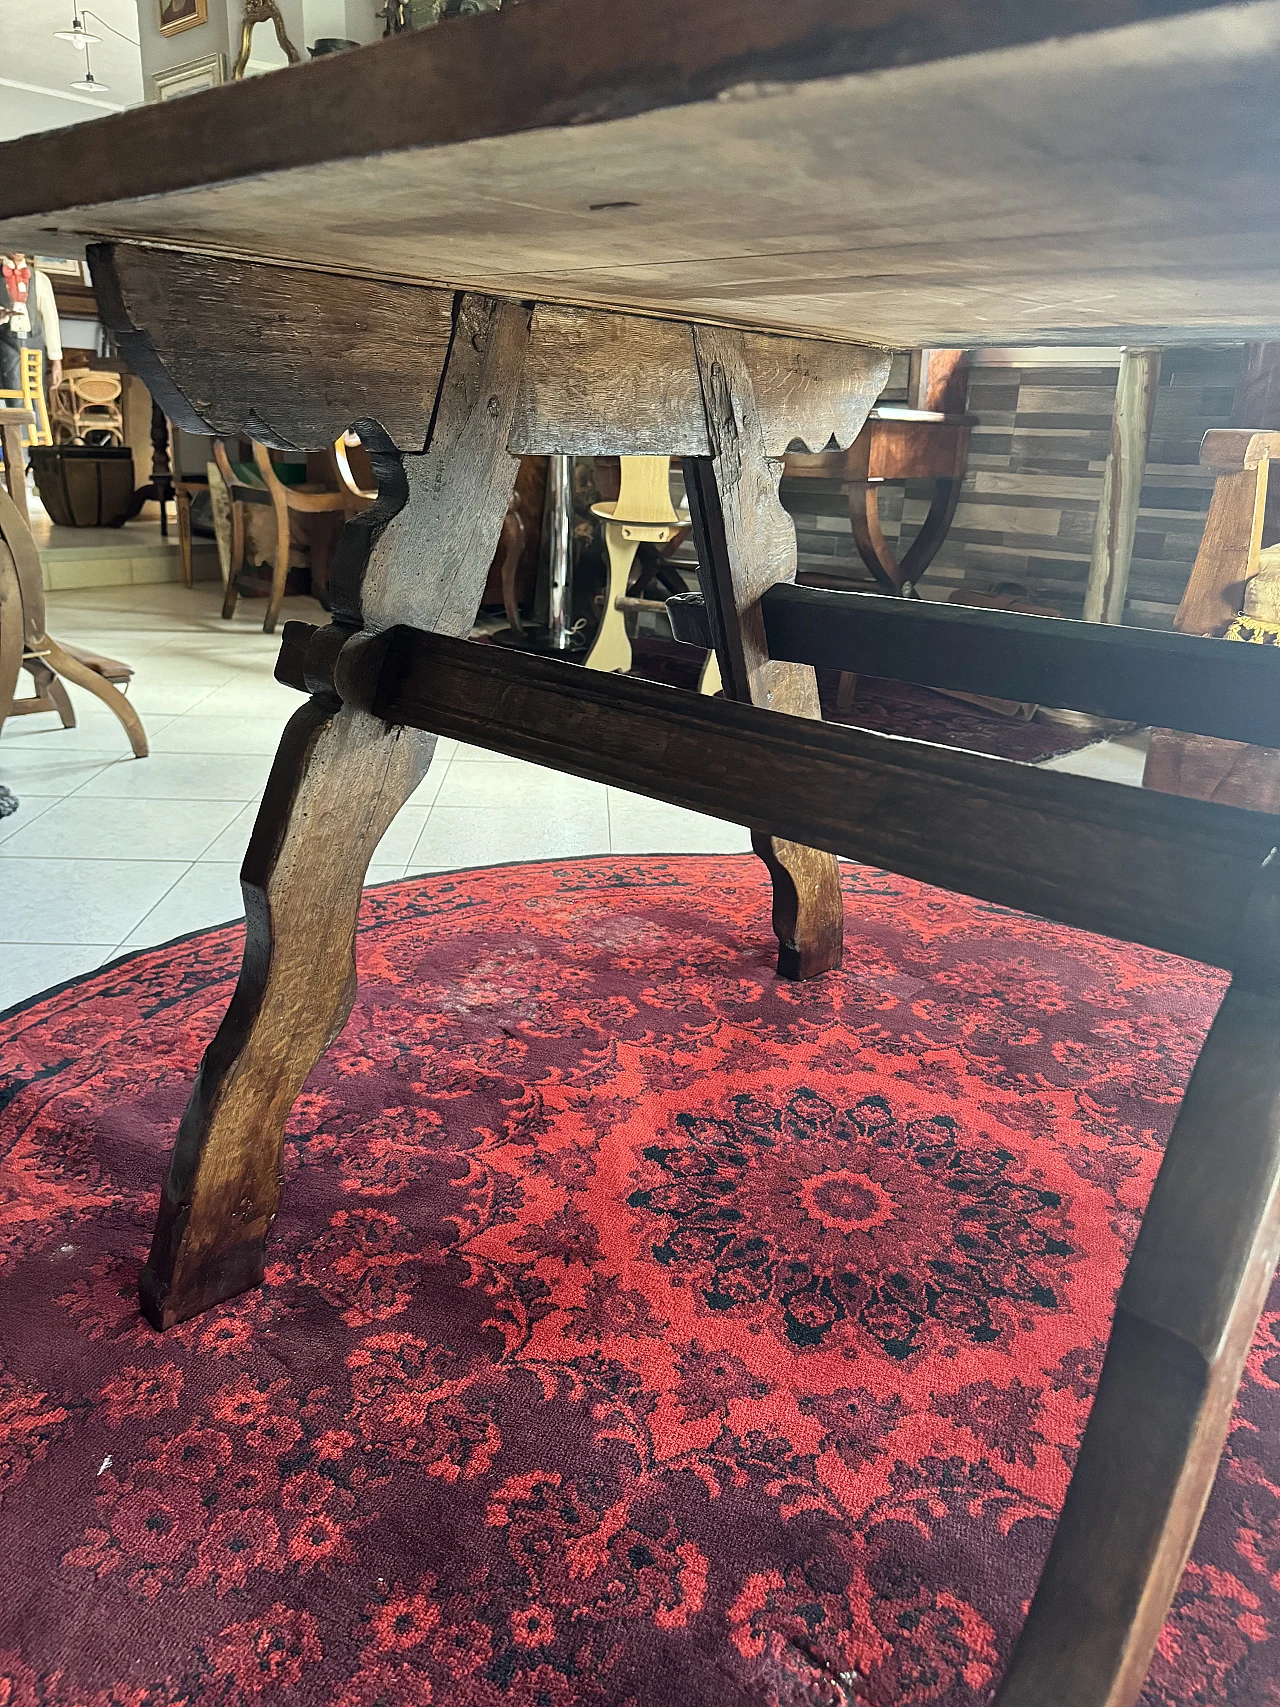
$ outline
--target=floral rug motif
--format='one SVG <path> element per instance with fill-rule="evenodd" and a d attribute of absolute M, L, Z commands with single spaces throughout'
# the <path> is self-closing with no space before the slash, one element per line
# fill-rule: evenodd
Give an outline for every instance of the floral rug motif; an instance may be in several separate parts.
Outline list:
<path fill-rule="evenodd" d="M 230 997 L 242 936 L 231 926 L 134 956 L 29 1003 L 0 1022 L 0 1524 L 0 1704 L 12 1707 L 655 1707 L 982 1707 L 994 1691 L 1043 1561 L 1096 1382 L 1117 1284 L 1188 1074 L 1225 985 L 1220 974 L 847 865 L 845 969 L 807 985 L 776 980 L 765 874 L 752 857 L 611 857 L 415 878 L 369 892 L 360 936 L 361 995 L 349 1026 L 310 1079 L 288 1125 L 284 1193 L 263 1289 L 159 1336 L 139 1319 L 134 1298 L 162 1172 L 195 1067 Z M 1209 1511 L 1143 1695 L 1144 1707 L 1276 1707 L 1280 1696 L 1280 1294 L 1259 1330 Z"/>

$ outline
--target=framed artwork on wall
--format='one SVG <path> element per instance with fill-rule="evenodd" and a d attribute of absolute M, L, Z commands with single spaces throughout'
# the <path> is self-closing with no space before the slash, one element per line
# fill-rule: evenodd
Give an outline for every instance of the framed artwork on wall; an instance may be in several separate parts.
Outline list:
<path fill-rule="evenodd" d="M 205 23 L 207 19 L 207 0 L 157 0 L 159 12 L 159 30 L 162 35 L 170 36 Z"/>
<path fill-rule="evenodd" d="M 166 101 L 221 85 L 225 80 L 225 61 L 222 53 L 216 53 L 153 73 L 153 100 Z"/>

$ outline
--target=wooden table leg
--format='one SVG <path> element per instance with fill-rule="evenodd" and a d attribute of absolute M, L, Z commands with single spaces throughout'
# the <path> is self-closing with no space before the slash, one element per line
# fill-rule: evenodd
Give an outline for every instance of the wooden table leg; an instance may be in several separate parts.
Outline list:
<path fill-rule="evenodd" d="M 699 325 L 694 336 L 713 455 L 685 459 L 685 478 L 702 582 L 726 696 L 797 716 L 821 718 L 815 672 L 810 666 L 770 661 L 758 601 L 769 585 L 796 578 L 795 530 L 779 498 L 782 459 L 769 457 L 740 333 Z M 832 855 L 773 837 L 753 833 L 753 847 L 768 869 L 773 883 L 772 925 L 779 942 L 778 971 L 784 977 L 804 979 L 839 967 L 842 955 L 843 915 L 838 863 Z"/>
<path fill-rule="evenodd" d="M 1214 1481 L 1243 1367 L 1280 1252 L 1280 996 L 1247 988 L 1238 978 L 1229 991 L 1195 1068 L 1153 1191 L 1123 1284 L 1100 1383 L 1047 1565 L 994 1707 L 1130 1707 L 1136 1702 Z"/>
<path fill-rule="evenodd" d="M 284 734 L 242 871 L 248 930 L 243 967 L 231 1005 L 201 1065 L 169 1168 L 150 1257 L 141 1279 L 142 1308 L 155 1326 L 165 1328 L 261 1282 L 267 1238 L 278 1203 L 282 1135 L 291 1106 L 314 1063 L 345 1023 L 355 996 L 354 936 L 363 880 L 378 840 L 426 771 L 436 740 L 423 732 L 394 728 L 322 691 L 293 716 Z M 468 297 L 458 317 L 428 450 L 422 456 L 382 456 L 382 500 L 348 526 L 334 580 L 336 624 L 324 632 L 332 655 L 347 636 L 383 630 L 398 621 L 462 637 L 473 623 L 518 467 L 506 450 L 528 330 L 528 309 Z"/>
<path fill-rule="evenodd" d="M 0 448 L 3 452 L 6 488 L 24 523 L 29 524 L 29 509 L 27 499 L 21 423 L 16 424 L 3 419 L 4 411 L 0 405 Z"/>

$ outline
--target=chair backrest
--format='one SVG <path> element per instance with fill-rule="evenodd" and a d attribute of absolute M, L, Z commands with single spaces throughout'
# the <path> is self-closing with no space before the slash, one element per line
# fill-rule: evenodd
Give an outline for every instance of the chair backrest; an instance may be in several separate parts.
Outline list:
<path fill-rule="evenodd" d="M 28 444 L 51 445 L 52 437 L 43 388 L 43 352 L 37 348 L 24 348 L 22 352 L 22 378 L 24 398 L 27 406 L 35 413 L 36 421 L 28 436 Z"/>
<path fill-rule="evenodd" d="M 121 378 L 116 374 L 85 369 L 73 371 L 64 375 L 64 379 L 76 400 L 84 405 L 102 407 L 117 402 L 123 390 Z"/>
<path fill-rule="evenodd" d="M 24 445 L 50 445 L 52 438 L 42 385 L 43 351 L 23 348 L 21 352 L 20 370 L 21 386 L 16 389 L 0 389 L 0 407 L 10 406 L 10 402 L 29 412 L 33 419 L 23 425 L 22 437 Z"/>

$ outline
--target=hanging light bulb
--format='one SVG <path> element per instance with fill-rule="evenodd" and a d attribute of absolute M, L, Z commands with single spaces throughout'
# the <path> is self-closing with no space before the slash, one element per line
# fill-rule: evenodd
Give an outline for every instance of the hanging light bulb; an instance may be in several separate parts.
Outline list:
<path fill-rule="evenodd" d="M 87 51 L 89 43 L 99 43 L 102 38 L 88 31 L 79 14 L 73 8 L 72 28 L 53 32 L 56 38 L 68 41 L 77 47 Z"/>
<path fill-rule="evenodd" d="M 70 84 L 71 89 L 92 93 L 107 92 L 110 86 L 96 80 L 93 75 L 91 68 L 88 43 L 86 41 L 84 48 L 86 64 L 84 77 Z"/>

